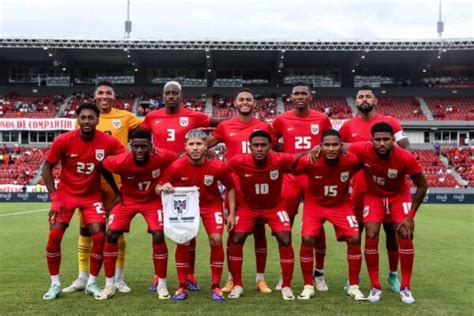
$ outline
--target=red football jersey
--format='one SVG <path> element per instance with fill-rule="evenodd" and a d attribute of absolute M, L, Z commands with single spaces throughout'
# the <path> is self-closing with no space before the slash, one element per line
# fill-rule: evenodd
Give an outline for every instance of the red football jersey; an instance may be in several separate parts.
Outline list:
<path fill-rule="evenodd" d="M 201 213 L 209 212 L 223 209 L 223 200 L 218 187 L 218 180 L 229 190 L 234 187 L 234 183 L 230 174 L 223 163 L 217 159 L 207 160 L 201 166 L 192 165 L 187 155 L 180 158 L 170 165 L 158 183 L 163 184 L 169 182 L 174 186 L 195 186 L 199 187 L 199 200 Z"/>
<path fill-rule="evenodd" d="M 238 176 L 243 200 L 251 209 L 270 209 L 277 206 L 281 200 L 281 194 L 283 174 L 289 170 L 294 161 L 294 156 L 291 154 L 270 152 L 268 156 L 266 165 L 262 168 L 255 165 L 253 158 L 251 154 L 243 154 L 235 156 L 228 161 L 228 168 Z"/>
<path fill-rule="evenodd" d="M 46 160 L 52 164 L 57 164 L 60 160 L 61 166 L 60 181 L 58 187 L 61 191 L 67 192 L 72 195 L 80 195 L 97 194 L 101 189 L 101 184 L 100 173 L 97 168 L 100 162 L 110 155 L 118 155 L 126 150 L 117 139 L 100 131 L 96 131 L 94 138 L 90 141 L 84 141 L 80 135 L 80 130 L 75 130 L 59 135 L 54 141 L 47 155 Z"/>
<path fill-rule="evenodd" d="M 177 153 L 184 151 L 185 135 L 188 131 L 197 128 L 209 126 L 211 119 L 206 114 L 181 107 L 179 111 L 175 114 L 170 114 L 166 113 L 165 108 L 153 111 L 147 114 L 144 121 L 140 127 L 145 130 L 152 132 L 155 146 L 173 151 Z"/>
<path fill-rule="evenodd" d="M 371 120 L 367 121 L 363 120 L 358 116 L 351 119 L 345 122 L 341 127 L 339 131 L 340 132 L 342 141 L 347 143 L 362 142 L 368 141 L 372 139 L 371 130 L 372 126 L 378 123 L 383 122 L 387 123 L 392 126 L 394 132 L 394 136 L 397 142 L 401 139 L 406 138 L 406 136 L 400 124 L 396 119 L 392 117 L 379 114 L 375 114 Z"/>
<path fill-rule="evenodd" d="M 413 175 L 422 172 L 422 167 L 416 159 L 414 155 L 407 151 L 397 146 L 393 146 L 391 153 L 388 159 L 380 158 L 375 151 L 371 142 L 360 142 L 349 145 L 349 151 L 354 153 L 362 161 L 363 165 L 364 174 L 368 189 L 367 192 L 373 195 L 384 197 L 390 196 L 404 190 L 409 189 L 409 185 L 405 175 Z"/>
<path fill-rule="evenodd" d="M 294 111 L 286 112 L 277 116 L 272 125 L 275 132 L 278 138 L 283 138 L 284 152 L 289 153 L 301 153 L 309 150 L 320 143 L 322 133 L 326 130 L 332 128 L 332 124 L 326 115 L 320 112 L 314 110 L 310 110 L 307 116 L 303 117 L 296 115 Z"/>
<path fill-rule="evenodd" d="M 227 160 L 239 154 L 243 154 L 250 153 L 249 146 L 249 135 L 256 130 L 263 130 L 269 133 L 272 138 L 272 144 L 275 145 L 277 141 L 275 137 L 272 129 L 269 124 L 258 119 L 254 118 L 249 122 L 243 122 L 237 117 L 220 123 L 212 133 L 212 135 L 220 142 L 225 143 L 227 150 Z"/>
<path fill-rule="evenodd" d="M 336 165 L 329 165 L 322 157 L 315 163 L 310 162 L 307 155 L 301 157 L 296 167 L 292 172 L 297 175 L 304 174 L 307 176 L 308 188 L 305 195 L 305 202 L 311 202 L 325 206 L 336 206 L 346 203 L 350 198 L 349 192 L 350 180 L 362 167 L 361 161 L 352 152 L 348 152 L 340 156 L 339 161 Z"/>
<path fill-rule="evenodd" d="M 158 152 L 151 154 L 148 162 L 142 166 L 135 163 L 132 152 L 128 152 L 115 156 L 106 158 L 103 164 L 105 168 L 111 172 L 120 176 L 122 184 L 121 190 L 124 203 L 126 206 L 131 205 L 142 204 L 159 199 L 161 198 L 155 194 L 154 190 L 160 176 L 164 171 L 177 157 L 176 153 L 163 149 L 159 149 Z"/>

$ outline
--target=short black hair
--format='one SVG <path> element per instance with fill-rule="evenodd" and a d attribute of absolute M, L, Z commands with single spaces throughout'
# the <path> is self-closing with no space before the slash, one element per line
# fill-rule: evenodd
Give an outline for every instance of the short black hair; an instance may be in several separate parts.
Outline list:
<path fill-rule="evenodd" d="M 292 85 L 292 89 L 296 88 L 294 87 L 303 86 L 307 88 L 307 89 L 311 91 L 310 85 L 309 84 L 305 82 L 300 81 L 298 82 L 297 82 Z"/>
<path fill-rule="evenodd" d="M 341 139 L 341 135 L 340 134 L 337 130 L 333 129 L 327 129 L 329 130 L 325 130 L 322 134 L 321 139 L 324 139 L 324 137 L 331 136 L 335 136 L 339 138 L 340 139 Z"/>
<path fill-rule="evenodd" d="M 250 93 L 253 97 L 255 100 L 255 95 L 254 91 L 248 88 L 242 88 L 238 90 L 235 95 L 235 98 L 237 98 L 237 96 L 241 93 L 245 92 Z"/>
<path fill-rule="evenodd" d="M 152 134 L 149 132 L 145 130 L 141 129 L 137 129 L 133 131 L 129 137 L 130 140 L 137 138 L 143 139 L 147 139 L 147 140 L 151 141 L 152 137 Z"/>
<path fill-rule="evenodd" d="M 267 139 L 270 143 L 272 142 L 271 137 L 269 133 L 263 130 L 255 130 L 249 137 L 249 142 L 251 142 L 253 138 L 258 137 L 263 137 Z"/>
<path fill-rule="evenodd" d="M 79 105 L 80 106 L 76 109 L 76 113 L 79 117 L 81 111 L 86 109 L 91 110 L 95 112 L 97 117 L 101 116 L 100 115 L 100 112 L 96 104 L 92 103 L 83 103 Z"/>
<path fill-rule="evenodd" d="M 380 132 L 385 132 L 390 133 L 393 137 L 394 133 L 392 126 L 387 123 L 383 122 L 379 122 L 379 123 L 374 124 L 371 129 L 371 135 L 373 136 L 375 133 Z"/>
<path fill-rule="evenodd" d="M 375 96 L 374 88 L 368 85 L 364 85 L 356 89 L 356 94 L 355 92 L 356 96 L 358 92 L 361 91 L 366 90 L 370 90 Z"/>
<path fill-rule="evenodd" d="M 100 86 L 107 86 L 113 89 L 114 89 L 114 86 L 112 82 L 105 80 L 101 80 L 97 82 L 95 88 L 96 89 Z"/>

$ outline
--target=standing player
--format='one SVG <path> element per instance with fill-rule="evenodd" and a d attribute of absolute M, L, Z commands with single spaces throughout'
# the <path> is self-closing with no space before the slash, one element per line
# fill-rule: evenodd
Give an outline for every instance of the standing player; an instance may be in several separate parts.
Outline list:
<path fill-rule="evenodd" d="M 97 83 L 94 95 L 95 102 L 100 112 L 99 123 L 96 129 L 114 137 L 119 140 L 124 147 L 128 147 L 128 141 L 129 133 L 138 127 L 142 121 L 132 113 L 127 111 L 114 108 L 115 94 L 114 88 L 112 83 L 107 81 L 101 81 Z M 68 287 L 63 289 L 63 292 L 74 292 L 84 289 L 88 279 L 89 261 L 89 255 L 92 244 L 92 240 L 88 230 L 84 223 L 83 219 L 80 215 L 80 234 L 78 242 L 78 251 L 79 277 Z M 120 293 L 127 293 L 131 291 L 124 280 L 124 264 L 126 249 L 125 239 L 122 234 L 119 239 L 119 246 L 117 266 L 116 285 Z M 107 215 L 113 206 L 112 202 L 114 197 L 113 191 L 102 177 L 102 190 L 101 188 L 102 200 Z M 115 182 L 120 187 L 120 177 L 114 176 Z"/>
<path fill-rule="evenodd" d="M 302 222 L 302 242 L 300 250 L 300 261 L 304 282 L 304 290 L 297 298 L 307 300 L 314 296 L 315 292 L 313 284 L 312 272 L 313 266 L 313 250 L 316 239 L 326 219 L 334 225 L 338 241 L 345 240 L 347 244 L 347 256 L 350 287 L 347 294 L 355 300 L 367 300 L 359 289 L 358 282 L 362 262 L 358 225 L 351 207 L 349 192 L 350 180 L 355 173 L 361 169 L 361 163 L 357 157 L 351 153 L 342 154 L 342 144 L 339 133 L 335 130 L 331 129 L 322 133 L 322 142 L 321 146 L 322 158 L 312 164 L 306 155 L 301 158 L 293 170 L 293 174 L 303 174 L 307 177 L 308 189 L 305 195 Z"/>
<path fill-rule="evenodd" d="M 321 142 L 321 136 L 324 131 L 332 128 L 332 124 L 326 115 L 322 113 L 309 108 L 309 104 L 312 98 L 310 89 L 308 85 L 302 83 L 298 83 L 293 86 L 291 97 L 292 104 L 294 105 L 294 110 L 278 115 L 273 123 L 273 128 L 278 138 L 283 138 L 283 151 L 292 154 L 308 151 Z M 297 214 L 300 202 L 303 197 L 307 180 L 305 176 L 295 176 L 291 174 L 285 174 L 283 184 L 282 197 L 286 204 L 288 214 L 292 223 Z M 314 249 L 316 260 L 316 268 L 314 272 L 314 281 L 318 291 L 327 291 L 328 289 L 324 277 L 324 261 L 326 249 L 324 226 L 322 227 L 316 240 Z M 281 290 L 281 278 L 276 288 Z"/>
<path fill-rule="evenodd" d="M 369 141 L 371 138 L 371 129 L 376 123 L 383 122 L 387 123 L 392 126 L 397 144 L 403 148 L 408 149 L 410 144 L 401 126 L 397 120 L 389 116 L 380 115 L 375 113 L 374 108 L 377 104 L 377 100 L 371 87 L 365 86 L 358 89 L 355 102 L 358 112 L 358 116 L 345 122 L 342 126 L 340 130 L 342 141 L 347 143 L 351 143 L 363 141 Z M 383 225 L 386 236 L 386 243 L 389 265 L 388 281 L 392 291 L 398 293 L 400 288 L 400 284 L 397 275 L 399 257 L 397 235 L 392 218 L 388 215 Z M 354 177 L 352 187 L 353 189 L 351 198 L 356 217 L 359 223 L 361 234 L 363 229 L 363 222 L 362 217 L 364 202 L 364 195 L 368 189 L 361 171 L 359 174 Z"/>
<path fill-rule="evenodd" d="M 98 166 L 103 159 L 110 155 L 115 155 L 124 151 L 123 147 L 115 138 L 96 130 L 99 117 L 99 111 L 96 104 L 80 104 L 77 110 L 79 129 L 65 133 L 57 137 L 49 151 L 42 171 L 42 175 L 51 198 L 50 229 L 46 252 L 48 267 L 52 282 L 51 288 L 44 296 L 44 300 L 52 300 L 58 297 L 60 292 L 59 270 L 61 259 L 61 251 L 60 247 L 63 235 L 77 207 L 81 210 L 86 224 L 92 236 L 93 241 L 90 258 L 90 274 L 85 287 L 86 294 L 96 295 L 100 290 L 96 283 L 96 278 L 101 268 L 103 247 L 105 236 L 105 213 L 100 194 L 100 176 Z M 60 161 L 62 166 L 59 185 L 57 191 L 54 185 L 52 170 Z M 113 186 L 115 191 L 119 193 L 111 175 L 105 172 Z"/>
<path fill-rule="evenodd" d="M 368 300 L 372 302 L 378 302 L 381 298 L 382 293 L 379 278 L 379 265 L 378 242 L 380 227 L 389 211 L 397 228 L 400 249 L 401 281 L 400 297 L 403 303 L 410 304 L 415 302 L 410 289 L 410 281 L 413 268 L 414 255 L 413 238 L 414 223 L 413 219 L 427 191 L 428 186 L 419 163 L 411 153 L 395 145 L 394 133 L 393 129 L 389 124 L 382 122 L 374 125 L 371 130 L 372 142 L 364 142 L 352 144 L 348 147 L 364 164 L 363 170 L 368 189 L 364 197 L 364 209 L 363 218 L 366 230 L 365 251 L 365 258 L 372 288 Z M 414 199 L 412 204 L 409 182 L 405 179 L 408 174 L 416 187 Z"/>
<path fill-rule="evenodd" d="M 184 150 L 185 136 L 188 131 L 196 128 L 212 126 L 216 126 L 221 120 L 213 119 L 209 118 L 206 114 L 181 107 L 182 96 L 182 89 L 180 84 L 175 81 L 168 81 L 164 87 L 163 94 L 164 108 L 158 109 L 147 114 L 144 121 L 141 126 L 142 129 L 152 132 L 154 144 L 160 148 L 167 149 L 181 154 Z M 194 275 L 195 251 L 195 240 L 193 240 L 189 248 L 190 266 L 190 272 L 188 285 L 191 290 L 200 290 Z M 150 288 L 150 291 L 156 291 L 157 281 L 156 275 L 153 284 Z"/>
<path fill-rule="evenodd" d="M 121 189 L 123 204 L 118 204 L 113 208 L 109 217 L 106 241 L 104 247 L 104 267 L 106 279 L 105 287 L 95 298 L 99 300 L 105 300 L 115 295 L 114 277 L 119 247 L 118 242 L 120 236 L 129 231 L 131 221 L 137 213 L 142 214 L 148 226 L 148 231 L 152 236 L 153 260 L 155 273 L 160 279 L 162 286 L 157 289 L 159 299 L 169 299 L 170 297 L 166 284 L 167 261 L 168 253 L 163 232 L 163 221 L 162 206 L 160 197 L 154 193 L 154 188 L 158 182 L 158 178 L 177 157 L 175 153 L 167 150 L 153 149 L 150 133 L 142 130 L 135 130 L 130 137 L 130 143 L 131 151 L 115 156 L 106 158 L 103 163 L 103 167 L 109 171 L 120 176 L 123 184 Z"/>
<path fill-rule="evenodd" d="M 227 154 L 227 160 L 237 155 L 249 153 L 249 135 L 256 130 L 262 130 L 267 132 L 273 136 L 272 128 L 269 124 L 254 117 L 254 110 L 256 106 L 255 96 L 252 90 L 244 88 L 238 91 L 234 100 L 234 104 L 237 111 L 237 116 L 229 120 L 220 123 L 208 138 L 207 142 L 209 148 L 220 142 L 226 144 Z M 254 227 L 253 233 L 255 242 L 256 272 L 256 289 L 263 293 L 271 293 L 271 289 L 268 286 L 264 278 L 267 253 L 267 244 L 264 223 L 257 223 Z M 229 277 L 227 283 L 223 289 L 223 292 L 231 292 L 233 285 L 232 275 L 229 271 Z M 229 236 L 227 242 L 227 255 L 230 245 L 232 232 L 229 232 Z M 276 145 L 276 139 L 272 139 L 272 144 Z M 238 177 L 234 176 L 234 181 L 238 182 Z M 238 197 L 241 192 L 237 192 Z"/>
<path fill-rule="evenodd" d="M 295 159 L 293 155 L 285 153 L 277 153 L 271 152 L 271 135 L 264 131 L 257 130 L 249 136 L 251 154 L 244 154 L 233 157 L 228 163 L 230 169 L 238 176 L 242 199 L 239 205 L 238 218 L 232 239 L 229 257 L 229 267 L 233 276 L 234 286 L 228 298 L 237 299 L 243 294 L 242 272 L 243 248 L 246 237 L 252 232 L 256 222 L 261 221 L 268 223 L 279 244 L 280 262 L 283 280 L 281 293 L 284 300 L 295 300 L 291 287 L 291 282 L 294 266 L 294 253 L 291 243 L 291 226 L 290 219 L 286 211 L 285 203 L 281 197 L 283 174 L 290 169 Z"/>
<path fill-rule="evenodd" d="M 223 301 L 224 297 L 220 288 L 220 282 L 223 270 L 224 256 L 224 251 L 222 243 L 222 237 L 224 224 L 223 203 L 218 185 L 220 181 L 227 189 L 229 200 L 228 228 L 232 229 L 234 224 L 235 208 L 235 194 L 234 183 L 230 174 L 226 170 L 223 164 L 218 159 L 206 160 L 206 133 L 198 128 L 188 132 L 185 137 L 186 139 L 185 148 L 187 155 L 175 161 L 166 171 L 157 188 L 157 193 L 165 192 L 172 193 L 175 186 L 197 186 L 199 190 L 199 205 L 201 218 L 208 235 L 211 250 L 210 255 L 211 277 L 212 281 L 211 288 L 211 298 L 215 301 Z M 176 264 L 179 283 L 179 288 L 173 297 L 174 301 L 182 301 L 188 296 L 187 283 L 189 264 L 188 244 L 178 244 L 176 250 Z"/>

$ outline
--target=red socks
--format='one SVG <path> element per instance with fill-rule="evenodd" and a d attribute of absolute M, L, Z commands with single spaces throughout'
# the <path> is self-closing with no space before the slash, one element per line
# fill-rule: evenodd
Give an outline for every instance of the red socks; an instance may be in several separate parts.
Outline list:
<path fill-rule="evenodd" d="M 293 249 L 291 245 L 287 245 L 289 246 L 279 246 L 280 259 L 280 263 L 281 267 L 283 283 L 282 284 L 282 288 L 285 287 L 291 287 L 291 282 L 293 274 L 294 266 L 294 253 Z"/>
<path fill-rule="evenodd" d="M 188 246 L 178 244 L 176 247 L 175 257 L 179 286 L 182 287 L 186 287 L 187 275 L 188 277 L 189 271 L 189 257 Z"/>
<path fill-rule="evenodd" d="M 224 260 L 224 250 L 222 245 L 218 245 L 220 246 L 211 246 L 210 264 L 211 266 L 212 285 L 215 287 L 220 287 L 220 281 L 222 276 Z"/>
<path fill-rule="evenodd" d="M 362 260 L 361 250 L 361 246 L 359 245 L 348 245 L 347 250 L 348 271 L 349 273 L 349 285 L 358 285 L 358 281 L 360 273 Z"/>
<path fill-rule="evenodd" d="M 265 226 L 261 225 L 256 225 L 253 230 L 256 261 L 256 273 L 264 273 L 266 264 L 267 254 L 267 243 L 265 230 Z"/>
<path fill-rule="evenodd" d="M 90 254 L 90 274 L 93 276 L 98 276 L 100 270 L 103 262 L 103 253 L 105 238 L 105 232 L 99 232 L 92 234 L 92 239 L 93 243 L 92 248 Z"/>
<path fill-rule="evenodd" d="M 52 228 L 49 233 L 48 240 L 46 248 L 46 253 L 48 269 L 51 276 L 57 275 L 59 274 L 61 259 L 61 242 L 64 234 L 64 230 L 55 228 Z"/>
<path fill-rule="evenodd" d="M 115 273 L 116 263 L 118 255 L 118 244 L 116 243 L 111 243 L 105 242 L 104 247 L 103 257 L 104 259 L 104 268 L 106 278 L 110 278 L 114 277 Z"/>
<path fill-rule="evenodd" d="M 167 246 L 165 242 L 158 244 L 153 244 L 153 259 L 155 274 L 156 275 L 161 279 L 165 279 L 167 275 L 167 269 L 168 251 Z"/>
<path fill-rule="evenodd" d="M 413 270 L 414 260 L 414 249 L 413 240 L 405 239 L 399 239 L 400 247 L 400 255 L 401 277 L 401 289 L 410 288 L 410 284 L 411 276 Z"/>
<path fill-rule="evenodd" d="M 323 226 L 322 225 L 317 239 L 314 246 L 314 249 L 316 261 L 316 269 L 319 270 L 323 270 L 324 268 L 324 261 L 326 253 L 326 242 L 325 231 Z"/>
<path fill-rule="evenodd" d="M 368 272 L 371 282 L 371 287 L 381 289 L 379 278 L 379 262 L 378 243 L 379 239 L 370 239 L 366 238 L 365 249 L 365 258 Z"/>
<path fill-rule="evenodd" d="M 300 250 L 300 262 L 301 270 L 303 275 L 304 285 L 313 285 L 313 268 L 314 262 L 313 247 L 309 247 L 307 246 L 301 245 Z"/>

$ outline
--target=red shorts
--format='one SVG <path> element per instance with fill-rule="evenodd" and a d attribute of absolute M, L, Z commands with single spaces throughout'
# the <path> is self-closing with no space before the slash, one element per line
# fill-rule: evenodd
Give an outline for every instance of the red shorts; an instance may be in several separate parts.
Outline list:
<path fill-rule="evenodd" d="M 234 231 L 237 233 L 251 233 L 255 225 L 263 222 L 268 223 L 273 233 L 282 232 L 291 232 L 291 226 L 290 219 L 282 202 L 280 206 L 270 209 L 258 210 L 252 209 L 245 205 L 241 205 L 236 220 L 237 222 Z"/>
<path fill-rule="evenodd" d="M 108 229 L 118 231 L 122 231 L 129 232 L 130 228 L 130 224 L 134 216 L 138 213 L 142 214 L 147 224 L 147 231 L 163 231 L 163 214 L 161 201 L 147 204 L 140 204 L 123 206 L 119 204 L 112 209 L 108 218 Z"/>
<path fill-rule="evenodd" d="M 410 190 L 405 190 L 389 197 L 379 197 L 368 194 L 365 194 L 364 201 L 363 219 L 364 223 L 371 222 L 375 222 L 379 223 L 386 222 L 393 222 L 397 224 L 402 222 L 407 216 L 411 208 L 412 202 Z"/>
<path fill-rule="evenodd" d="M 355 237 L 359 236 L 359 231 L 358 224 L 349 201 L 338 206 L 330 207 L 320 205 L 313 203 L 306 203 L 304 204 L 302 220 L 302 236 L 318 236 L 321 228 L 326 220 L 330 222 L 334 225 L 337 239 L 339 241 L 344 240 L 344 237 Z"/>
<path fill-rule="evenodd" d="M 101 197 L 100 192 L 91 195 L 81 196 L 72 195 L 68 193 L 59 190 L 57 191 L 58 197 L 62 202 L 66 209 L 66 211 L 55 217 L 55 223 L 63 223 L 68 225 L 73 215 L 76 208 L 77 208 L 81 211 L 84 223 L 86 224 L 99 223 L 105 223 L 106 219 L 104 207 L 101 201 Z"/>
<path fill-rule="evenodd" d="M 293 217 L 297 215 L 299 207 L 301 200 L 304 195 L 305 187 L 306 182 L 307 184 L 307 178 L 305 175 L 295 176 L 289 174 L 285 174 L 284 177 L 281 194 L 281 198 L 285 201 L 287 212 L 290 217 Z"/>
<path fill-rule="evenodd" d="M 209 211 L 205 212 L 200 215 L 205 229 L 208 235 L 213 234 L 223 234 L 224 226 L 224 216 L 223 211 L 219 210 L 220 211 Z"/>

